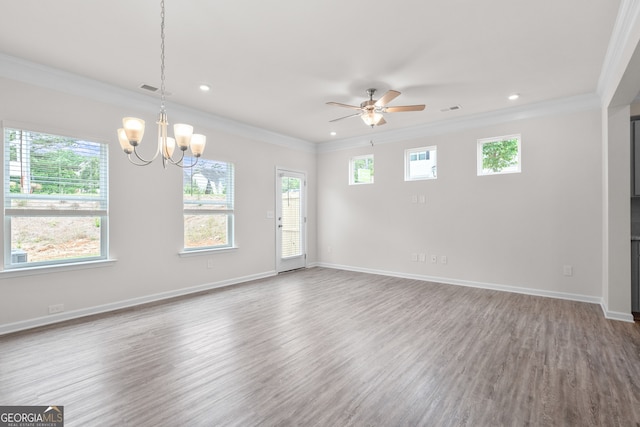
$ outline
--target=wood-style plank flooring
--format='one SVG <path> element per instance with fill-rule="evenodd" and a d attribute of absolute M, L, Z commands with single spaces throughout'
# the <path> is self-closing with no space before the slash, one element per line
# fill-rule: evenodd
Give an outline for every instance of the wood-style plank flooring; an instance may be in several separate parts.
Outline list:
<path fill-rule="evenodd" d="M 64 405 L 66 426 L 585 426 L 640 426 L 640 325 L 606 320 L 597 305 L 321 268 L 312 268 L 209 292 L 0 337 L 0 405 Z"/>

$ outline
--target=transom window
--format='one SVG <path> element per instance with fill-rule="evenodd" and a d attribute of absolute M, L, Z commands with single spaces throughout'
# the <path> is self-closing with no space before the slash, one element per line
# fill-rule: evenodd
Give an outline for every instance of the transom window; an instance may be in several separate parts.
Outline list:
<path fill-rule="evenodd" d="M 350 159 L 349 168 L 349 185 L 366 184 L 372 184 L 374 181 L 374 158 L 373 154 L 368 154 L 370 155 L 357 156 Z"/>
<path fill-rule="evenodd" d="M 108 223 L 108 150 L 106 144 L 82 140 L 77 138 L 41 133 L 22 129 L 4 128 L 4 135 L 4 265 L 5 269 L 59 264 L 90 260 L 106 259 L 108 255 L 107 229 Z"/>
<path fill-rule="evenodd" d="M 437 178 L 437 147 L 435 146 L 415 148 L 405 150 L 405 181 L 432 179 Z"/>
<path fill-rule="evenodd" d="M 499 137 L 481 139 L 477 141 L 477 176 L 498 174 L 517 173 L 521 171 L 521 135 L 510 135 Z"/>
<path fill-rule="evenodd" d="M 196 166 L 183 169 L 184 234 L 184 250 L 190 250 L 233 247 L 234 215 L 234 165 L 231 163 L 200 158 Z M 184 162 L 188 164 L 196 159 L 186 158 Z"/>

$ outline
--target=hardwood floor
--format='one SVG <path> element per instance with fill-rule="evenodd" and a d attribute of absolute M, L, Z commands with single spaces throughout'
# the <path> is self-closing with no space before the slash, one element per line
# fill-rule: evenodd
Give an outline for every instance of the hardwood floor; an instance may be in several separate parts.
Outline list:
<path fill-rule="evenodd" d="M 584 426 L 640 426 L 640 325 L 606 320 L 598 305 L 320 268 L 313 268 L 169 301 L 0 337 L 0 405 L 64 405 L 66 426 Z"/>

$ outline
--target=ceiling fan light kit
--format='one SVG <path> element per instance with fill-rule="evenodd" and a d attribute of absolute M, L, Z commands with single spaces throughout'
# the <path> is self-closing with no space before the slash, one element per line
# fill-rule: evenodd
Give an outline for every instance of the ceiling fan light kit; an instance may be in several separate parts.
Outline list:
<path fill-rule="evenodd" d="M 373 99 L 376 89 L 371 87 L 367 92 L 369 99 L 361 103 L 359 107 L 335 102 L 327 102 L 327 105 L 332 105 L 352 109 L 359 110 L 360 112 L 329 121 L 333 122 L 352 117 L 360 117 L 367 125 L 372 127 L 382 125 L 386 123 L 382 113 L 417 111 L 423 111 L 426 105 L 416 105 L 388 107 L 387 104 L 400 95 L 400 92 L 393 90 L 388 91 L 378 100 Z"/>

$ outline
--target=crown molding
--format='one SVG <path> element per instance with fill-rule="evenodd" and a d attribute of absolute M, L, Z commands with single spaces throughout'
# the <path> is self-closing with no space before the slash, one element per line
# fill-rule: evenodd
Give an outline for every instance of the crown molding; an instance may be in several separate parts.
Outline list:
<path fill-rule="evenodd" d="M 574 112 L 601 109 L 601 99 L 596 93 L 591 93 L 572 97 L 536 103 L 448 120 L 391 131 L 377 133 L 375 139 L 375 145 L 397 142 L 431 136 L 456 132 L 526 119 Z M 370 138 L 364 137 L 354 137 L 318 144 L 318 153 L 342 150 L 370 145 Z"/>
<path fill-rule="evenodd" d="M 609 100 L 607 94 L 613 94 L 617 88 L 610 85 L 617 86 L 621 76 L 616 75 L 624 71 L 624 69 L 620 70 L 619 65 L 624 59 L 624 54 L 630 39 L 636 30 L 636 24 L 640 15 L 640 0 L 622 0 L 619 9 L 602 67 L 596 91 L 601 98 L 603 103 L 607 104 Z"/>
<path fill-rule="evenodd" d="M 85 98 L 119 107 L 144 111 L 154 114 L 158 112 L 158 98 L 117 87 L 82 76 L 15 57 L 0 53 L 0 77 Z M 296 150 L 314 153 L 317 145 L 307 141 L 263 129 L 219 116 L 192 109 L 179 104 L 167 102 L 167 107 L 174 113 L 187 116 L 202 125 L 231 134 Z"/>
<path fill-rule="evenodd" d="M 157 113 L 158 100 L 154 97 L 117 87 L 89 78 L 0 53 L 0 77 L 86 98 L 116 106 L 143 111 L 153 114 Z M 569 112 L 600 108 L 601 102 L 599 95 L 593 93 L 505 109 L 391 131 L 376 133 L 376 144 L 383 144 L 476 128 L 518 120 Z M 316 144 L 197 110 L 178 104 L 168 102 L 167 105 L 174 113 L 186 116 L 202 125 L 231 134 L 291 149 L 311 153 L 341 150 L 370 145 L 370 137 L 354 137 Z M 640 0 L 632 0 L 639 4 Z"/>

